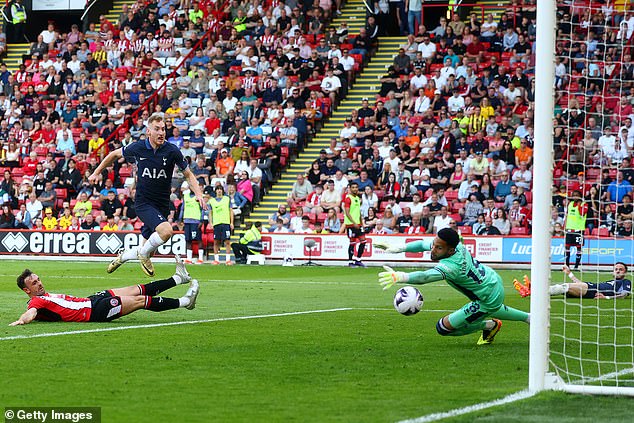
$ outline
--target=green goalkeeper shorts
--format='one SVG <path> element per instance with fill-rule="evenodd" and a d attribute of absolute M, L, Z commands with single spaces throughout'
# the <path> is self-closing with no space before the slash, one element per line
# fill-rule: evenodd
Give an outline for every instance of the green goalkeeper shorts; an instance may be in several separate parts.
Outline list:
<path fill-rule="evenodd" d="M 487 300 L 478 300 L 467 303 L 460 309 L 455 311 L 448 316 L 449 322 L 453 328 L 457 329 L 483 320 L 500 309 L 504 301 L 504 290 L 501 278 L 497 275 L 499 282 L 487 298 Z"/>

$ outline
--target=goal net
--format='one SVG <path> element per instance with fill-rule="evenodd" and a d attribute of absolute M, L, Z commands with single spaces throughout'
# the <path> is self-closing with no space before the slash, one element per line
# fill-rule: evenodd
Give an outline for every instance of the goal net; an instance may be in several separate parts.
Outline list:
<path fill-rule="evenodd" d="M 634 175 L 630 160 L 634 147 L 634 134 L 632 104 L 634 100 L 634 65 L 632 61 L 634 26 L 634 4 L 632 0 L 599 2 L 582 0 L 557 2 L 556 13 L 554 100 L 554 134 L 553 191 L 549 226 L 552 234 L 550 305 L 550 343 L 548 349 L 548 375 L 546 382 L 550 387 L 573 392 L 634 395 L 634 313 L 632 297 L 625 293 L 631 286 L 634 257 L 632 194 Z M 568 275 L 563 266 L 567 260 L 573 273 Z M 540 78 L 539 68 L 536 77 Z"/>

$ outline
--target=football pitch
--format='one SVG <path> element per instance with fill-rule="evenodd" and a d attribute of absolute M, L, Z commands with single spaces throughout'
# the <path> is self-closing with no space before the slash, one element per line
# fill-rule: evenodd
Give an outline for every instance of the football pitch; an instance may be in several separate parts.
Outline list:
<path fill-rule="evenodd" d="M 422 313 L 405 318 L 392 308 L 393 289 L 383 292 L 377 282 L 378 268 L 352 269 L 337 267 L 310 268 L 271 266 L 189 266 L 190 273 L 202 283 L 196 309 L 154 313 L 143 310 L 110 323 L 35 323 L 21 327 L 7 327 L 25 311 L 27 296 L 16 288 L 15 278 L 26 265 L 39 275 L 49 292 L 85 296 L 99 290 L 149 282 L 136 263 L 126 264 L 111 276 L 105 273 L 105 263 L 81 263 L 69 261 L 2 261 L 0 291 L 0 407 L 101 407 L 103 422 L 398 422 L 492 401 L 526 389 L 528 382 L 528 325 L 506 321 L 493 346 L 475 346 L 479 334 L 461 337 L 440 337 L 434 328 L 438 319 L 466 303 L 467 299 L 442 282 L 419 287 L 425 300 Z M 455 422 L 564 422 L 632 421 L 630 398 L 578 396 L 549 392 L 524 400 L 443 420 Z M 527 271 L 499 271 L 505 281 L 507 304 L 528 311 L 530 301 L 519 297 L 510 285 L 514 277 L 520 279 Z M 175 267 L 171 264 L 156 264 L 157 279 L 169 277 Z M 179 285 L 161 296 L 179 298 L 188 288 Z M 561 273 L 553 273 L 553 280 L 561 280 Z"/>

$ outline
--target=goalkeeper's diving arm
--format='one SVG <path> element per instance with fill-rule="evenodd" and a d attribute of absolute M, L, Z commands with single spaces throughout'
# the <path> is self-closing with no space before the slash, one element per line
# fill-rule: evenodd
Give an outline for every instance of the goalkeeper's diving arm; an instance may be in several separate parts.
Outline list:
<path fill-rule="evenodd" d="M 417 271 L 409 273 L 403 272 L 397 272 L 387 266 L 384 266 L 385 272 L 379 273 L 379 281 L 385 290 L 397 283 L 424 284 L 444 280 L 445 276 L 439 271 L 435 269 L 431 269 L 424 271 Z M 423 240 L 409 243 L 404 246 L 392 246 L 386 243 L 377 242 L 373 245 L 378 248 L 390 253 L 411 252 L 421 252 L 430 251 L 432 247 L 432 240 Z"/>

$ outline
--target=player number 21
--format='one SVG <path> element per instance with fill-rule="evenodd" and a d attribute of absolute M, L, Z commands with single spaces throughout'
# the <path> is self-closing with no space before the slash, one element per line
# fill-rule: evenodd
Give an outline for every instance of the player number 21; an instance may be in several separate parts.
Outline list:
<path fill-rule="evenodd" d="M 485 269 L 480 267 L 480 265 L 479 261 L 473 258 L 472 257 L 472 262 L 474 267 L 478 270 L 479 276 L 472 270 L 468 270 L 467 276 L 471 278 L 472 280 L 478 284 L 482 284 L 482 279 L 479 277 L 484 277 L 486 272 L 485 273 Z"/>

